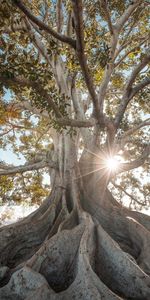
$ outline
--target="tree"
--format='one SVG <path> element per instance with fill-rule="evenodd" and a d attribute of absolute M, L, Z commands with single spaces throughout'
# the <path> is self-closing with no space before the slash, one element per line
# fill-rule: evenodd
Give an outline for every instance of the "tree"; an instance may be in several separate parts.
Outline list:
<path fill-rule="evenodd" d="M 2 202 L 14 194 L 14 201 L 20 189 L 19 198 L 23 201 L 30 199 L 35 202 L 44 197 L 48 189 L 42 186 L 42 170 L 49 172 L 51 181 L 50 192 L 38 209 L 23 220 L 0 229 L 0 257 L 1 265 L 0 272 L 1 280 L 0 299 L 7 299 L 90 299 L 150 299 L 150 255 L 149 251 L 150 237 L 149 233 L 150 227 L 149 216 L 132 209 L 136 206 L 148 205 L 148 187 L 146 182 L 142 184 L 140 176 L 148 171 L 148 160 L 149 150 L 147 125 L 150 125 L 150 119 L 143 117 L 148 115 L 148 86 L 150 82 L 148 66 L 150 61 L 148 23 L 148 1 L 135 0 L 131 1 L 88 1 L 84 0 L 60 1 L 43 1 L 13 0 L 11 1 L 1 1 L 1 73 L 0 78 L 1 98 L 0 102 L 1 112 L 1 144 L 4 149 L 9 142 L 17 153 L 21 152 L 26 160 L 24 165 L 17 166 L 9 165 L 2 161 L 0 167 L 1 183 L 4 189 Z M 121 204 L 122 192 L 131 198 L 132 210 Z M 114 169 L 108 166 L 108 161 L 115 157 L 118 161 L 118 166 Z M 11 100 L 7 103 L 5 95 L 6 91 L 11 93 Z M 114 194 L 116 190 L 121 194 L 116 201 Z M 141 173 L 134 172 L 140 167 Z M 130 189 L 133 184 L 133 193 Z"/>

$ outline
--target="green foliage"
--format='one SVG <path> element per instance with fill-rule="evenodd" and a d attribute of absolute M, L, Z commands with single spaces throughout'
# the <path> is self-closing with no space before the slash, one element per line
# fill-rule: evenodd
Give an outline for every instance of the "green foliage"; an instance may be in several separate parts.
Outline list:
<path fill-rule="evenodd" d="M 37 153 L 44 153 L 52 147 L 51 132 L 52 127 L 61 134 L 65 130 L 71 136 L 77 135 L 78 131 L 71 127 L 60 125 L 56 117 L 56 113 L 48 101 L 48 97 L 52 100 L 63 118 L 75 118 L 71 92 L 65 95 L 65 87 L 62 91 L 57 77 L 55 73 L 57 59 L 60 58 L 64 66 L 64 76 L 67 80 L 66 85 L 72 84 L 80 95 L 80 99 L 84 101 L 88 93 L 87 88 L 76 53 L 71 47 L 58 41 L 36 25 L 32 29 L 28 27 L 24 15 L 10 1 L 1 1 L 0 18 L 0 76 L 4 78 L 0 85 L 0 147 L 5 150 L 9 144 L 16 155 L 22 154 L 26 160 L 30 160 Z M 110 80 L 105 98 L 104 110 L 107 116 L 112 120 L 121 101 L 123 91 L 134 66 L 141 62 L 145 56 L 148 48 L 149 16 L 148 7 L 138 7 L 129 18 L 119 35 L 116 51 L 122 46 L 122 50 L 115 61 L 111 61 L 110 48 L 111 35 L 109 30 L 105 8 L 101 1 L 95 1 L 83 0 L 84 9 L 83 22 L 85 54 L 92 79 L 93 79 L 95 91 L 98 92 L 106 70 L 110 64 L 116 64 Z M 28 172 L 23 176 L 17 175 L 14 181 L 5 176 L 0 177 L 1 199 L 5 201 L 10 198 L 20 203 L 27 199 L 32 202 L 39 203 L 47 195 L 48 189 L 42 182 L 42 174 Z M 137 94 L 127 108 L 117 133 L 121 135 L 134 124 L 140 123 L 144 114 L 149 114 L 149 88 L 146 87 Z M 25 0 L 24 4 L 32 10 L 33 14 L 45 22 L 50 27 L 56 30 L 56 1 L 48 1 L 48 10 L 46 10 L 45 1 Z M 147 130 L 141 128 L 132 138 L 122 150 L 125 160 L 133 160 L 134 156 L 140 154 L 143 148 L 143 141 L 148 144 L 148 137 Z M 124 12 L 132 1 L 120 1 L 112 0 L 107 2 L 112 22 L 115 24 L 117 20 Z M 124 188 L 131 184 L 142 194 L 148 195 L 148 187 L 145 183 L 142 188 L 132 172 L 130 177 L 121 175 L 119 179 Z M 63 23 L 62 34 L 66 34 L 69 21 L 68 15 L 72 13 L 71 1 L 65 0 L 63 4 Z M 134 86 L 150 75 L 145 68 L 136 78 Z M 17 104 L 22 104 L 26 101 L 30 103 L 31 111 L 24 108 L 16 108 Z M 26 80 L 29 84 L 16 84 L 14 78 L 19 78 L 20 82 Z M 38 48 L 35 39 L 35 33 L 40 45 L 44 45 L 41 52 Z M 75 30 L 71 26 L 70 35 L 75 40 Z M 91 113 L 91 102 L 87 109 L 86 116 Z M 106 128 L 101 134 L 104 141 L 106 134 Z M 11 96 L 6 100 L 6 93 L 11 91 Z M 39 114 L 35 113 L 34 109 L 39 109 Z"/>

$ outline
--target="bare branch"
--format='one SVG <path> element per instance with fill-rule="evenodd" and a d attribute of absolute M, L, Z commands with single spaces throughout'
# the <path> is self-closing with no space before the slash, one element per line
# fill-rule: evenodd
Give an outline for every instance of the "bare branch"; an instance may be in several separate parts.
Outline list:
<path fill-rule="evenodd" d="M 142 43 L 140 43 L 131 49 L 126 52 L 115 64 L 115 68 L 120 65 L 129 54 L 134 52 L 141 46 L 150 38 L 148 37 L 147 36 L 144 40 L 143 37 L 141 42 Z M 126 44 L 117 51 L 117 56 L 116 54 L 115 59 L 121 51 L 129 44 L 132 42 L 128 41 L 130 42 Z"/>
<path fill-rule="evenodd" d="M 121 139 L 120 137 L 118 141 L 116 137 L 116 140 L 114 144 L 115 150 L 117 154 L 120 150 L 123 150 L 125 145 L 128 143 L 133 143 L 135 140 L 130 137 L 132 135 L 137 131 L 142 128 L 148 126 L 150 126 L 150 118 L 148 118 L 148 119 L 144 121 L 139 124 L 134 124 L 134 126 L 130 129 L 125 132 L 121 137 Z M 136 141 L 136 145 L 137 145 L 137 141 Z"/>
<path fill-rule="evenodd" d="M 141 62 L 134 68 L 128 81 L 125 90 L 126 88 L 126 91 L 130 92 L 132 86 L 137 76 L 140 72 L 150 61 L 150 53 L 149 55 L 145 55 L 145 56 Z"/>
<path fill-rule="evenodd" d="M 100 85 L 98 99 L 99 97 L 100 108 L 100 112 L 103 113 L 104 100 L 107 92 L 107 88 L 110 81 L 111 75 L 113 71 L 114 67 L 115 66 L 111 63 L 110 63 L 106 66 L 104 76 Z"/>
<path fill-rule="evenodd" d="M 117 184 L 113 181 L 110 182 L 114 185 L 114 188 L 115 186 L 118 190 L 119 189 L 124 193 L 135 202 L 140 205 L 143 206 L 145 206 L 145 202 L 141 202 L 137 200 L 138 199 L 134 197 L 125 190 L 122 186 Z"/>
<path fill-rule="evenodd" d="M 57 30 L 60 34 L 61 31 L 62 25 L 63 16 L 62 15 L 62 0 L 57 0 L 56 8 L 57 22 Z"/>
<path fill-rule="evenodd" d="M 114 175 L 115 175 L 128 171 L 132 170 L 139 167 L 143 165 L 146 160 L 148 159 L 150 152 L 150 145 L 147 145 L 147 146 L 140 157 L 137 159 L 128 163 L 120 163 L 118 169 L 119 170 L 116 170 Z"/>
<path fill-rule="evenodd" d="M 6 136 L 9 132 L 13 131 L 13 128 L 9 129 L 8 130 L 1 133 L 0 134 L 0 138 L 4 136 L 5 134 Z"/>
<path fill-rule="evenodd" d="M 31 11 L 23 4 L 21 0 L 12 0 L 17 7 L 34 23 L 40 27 L 40 29 L 44 30 L 45 31 L 51 35 L 58 40 L 62 41 L 61 42 L 69 44 L 69 45 L 75 49 L 76 47 L 76 41 L 71 38 L 61 34 L 52 29 L 51 27 L 47 25 L 42 21 L 40 19 L 33 15 Z"/>
<path fill-rule="evenodd" d="M 132 95 L 131 93 L 132 98 L 141 90 L 145 87 L 149 85 L 150 83 L 150 77 L 148 78 L 146 78 L 138 84 L 132 89 Z"/>
<path fill-rule="evenodd" d="M 146 126 L 149 126 L 150 124 L 150 118 L 148 118 L 148 119 L 141 123 L 128 130 L 124 133 L 122 137 L 123 139 L 127 137 L 128 137 L 134 133 L 138 130 Z"/>
<path fill-rule="evenodd" d="M 98 120 L 99 120 L 100 116 L 99 111 L 98 99 L 96 94 L 94 85 L 92 77 L 91 77 L 89 69 L 88 70 L 87 60 L 84 49 L 85 47 L 84 43 L 83 16 L 83 7 L 82 0 L 76 0 L 74 1 L 72 0 L 72 2 L 74 17 L 75 26 L 76 36 L 77 41 L 76 42 L 76 51 L 79 61 L 82 71 L 87 87 L 93 103 L 95 111 L 95 114 Z"/>
<path fill-rule="evenodd" d="M 121 45 L 117 50 L 115 53 L 114 62 L 115 60 L 123 49 L 124 50 L 129 44 L 130 46 L 131 41 L 129 40 L 129 36 L 137 23 L 139 22 L 139 18 L 143 11 L 143 7 L 141 7 L 141 10 L 139 14 L 137 19 L 135 20 L 134 20 L 126 34 L 126 35 L 122 43 L 121 44 Z M 143 40 L 143 37 L 140 38 Z"/>
<path fill-rule="evenodd" d="M 136 78 L 141 70 L 145 68 L 145 66 L 149 63 L 150 59 L 150 55 L 146 55 L 142 61 L 134 68 L 125 87 L 124 93 L 122 99 L 122 100 L 118 108 L 118 110 L 115 119 L 115 123 L 116 127 L 118 127 L 122 119 L 128 104 L 130 101 L 138 91 L 142 89 L 149 84 L 149 79 L 146 79 L 141 83 L 134 88 L 132 88 L 133 83 L 135 82 Z"/>
<path fill-rule="evenodd" d="M 45 11 L 43 19 L 43 23 L 44 21 L 45 23 L 48 16 L 48 1 L 46 0 L 44 1 L 45 7 Z"/>
<path fill-rule="evenodd" d="M 72 16 L 73 18 L 72 14 L 73 15 L 72 11 L 69 11 L 68 16 L 66 30 L 67 37 L 68 35 L 70 37 L 72 35 L 74 28 L 73 30 L 72 23 Z"/>
<path fill-rule="evenodd" d="M 67 118 L 69 119 L 65 118 L 67 119 L 64 118 L 59 119 L 55 120 L 59 123 L 58 124 L 63 126 L 78 127 L 76 128 L 85 127 L 83 128 L 93 127 L 96 123 L 94 118 L 89 120 L 71 119 Z"/>
<path fill-rule="evenodd" d="M 46 167 L 55 168 L 57 167 L 55 162 L 43 160 L 42 161 L 38 161 L 33 163 L 31 161 L 31 163 L 29 162 L 23 165 L 17 166 L 11 166 L 1 163 L 0 164 L 0 176 L 5 175 L 14 175 L 18 173 L 22 173 L 21 174 L 28 171 L 32 171 L 44 168 Z"/>
<path fill-rule="evenodd" d="M 109 29 L 111 36 L 113 33 L 113 27 L 110 15 L 110 12 L 107 4 L 107 0 L 99 0 L 100 7 L 101 9 L 101 5 L 104 10 L 105 16 L 106 17 Z"/>
<path fill-rule="evenodd" d="M 129 5 L 129 6 L 123 14 L 116 23 L 115 26 L 117 31 L 120 32 L 125 23 L 127 22 L 129 18 L 139 5 L 142 4 L 143 1 L 141 0 L 133 0 L 131 5 Z"/>

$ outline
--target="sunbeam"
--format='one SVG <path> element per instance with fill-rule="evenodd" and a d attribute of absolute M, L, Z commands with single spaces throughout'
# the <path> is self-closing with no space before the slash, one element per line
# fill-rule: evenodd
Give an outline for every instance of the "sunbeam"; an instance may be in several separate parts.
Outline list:
<path fill-rule="evenodd" d="M 110 157 L 106 159 L 106 165 L 107 169 L 111 170 L 109 171 L 114 171 L 118 169 L 119 163 L 119 162 L 116 157 Z"/>

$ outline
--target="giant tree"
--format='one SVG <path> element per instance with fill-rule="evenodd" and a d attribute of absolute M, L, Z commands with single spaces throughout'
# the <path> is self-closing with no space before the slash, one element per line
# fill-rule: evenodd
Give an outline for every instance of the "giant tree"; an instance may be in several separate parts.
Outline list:
<path fill-rule="evenodd" d="M 14 199 L 33 200 L 41 203 L 38 209 L 24 219 L 0 229 L 0 270 L 1 280 L 0 299 L 6 299 L 98 299 L 150 299 L 150 253 L 149 216 L 135 210 L 133 205 L 148 205 L 148 188 L 146 180 L 142 180 L 143 172 L 148 172 L 148 126 L 150 122 L 148 118 L 148 85 L 150 81 L 148 74 L 148 66 L 150 61 L 148 23 L 148 1 L 135 0 L 131 1 L 80 0 L 54 1 L 47 0 L 43 1 L 13 0 L 11 1 L 1 1 L 0 81 L 1 95 L 1 144 L 4 149 L 9 142 L 17 153 L 22 152 L 26 161 L 24 165 L 17 166 L 8 164 L 2 161 L 0 167 L 1 184 L 4 188 L 3 201 L 14 194 Z M 50 175 L 50 189 L 42 187 L 42 174 L 43 170 Z M 132 210 L 122 204 L 122 192 L 132 199 Z M 115 168 L 108 164 L 114 157 L 118 162 Z M 11 93 L 10 100 L 6 101 L 6 94 Z M 41 198 L 48 193 L 48 197 L 41 202 Z M 15 193 L 21 186 L 20 194 Z"/>

